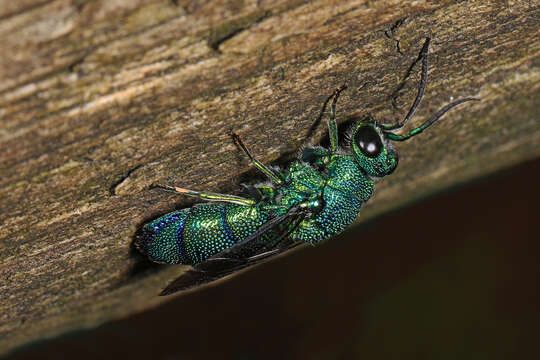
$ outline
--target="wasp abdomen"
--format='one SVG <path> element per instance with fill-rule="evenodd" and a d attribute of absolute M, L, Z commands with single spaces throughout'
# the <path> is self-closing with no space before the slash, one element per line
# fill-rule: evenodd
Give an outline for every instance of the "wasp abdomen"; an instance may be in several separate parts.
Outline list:
<path fill-rule="evenodd" d="M 138 242 L 138 246 L 152 261 L 173 264 L 194 264 L 199 263 L 219 252 L 228 248 L 252 234 L 263 224 L 268 220 L 267 214 L 260 210 L 259 206 L 247 206 L 224 203 L 202 203 L 189 208 L 173 212 L 146 224 L 143 228 L 143 234 Z"/>
<path fill-rule="evenodd" d="M 137 240 L 137 247 L 153 261 L 161 263 L 167 263 L 171 264 L 186 263 L 183 239 L 184 227 L 186 220 L 191 209 L 187 208 L 179 211 L 175 211 L 159 218 L 145 225 L 142 229 L 143 233 Z"/>

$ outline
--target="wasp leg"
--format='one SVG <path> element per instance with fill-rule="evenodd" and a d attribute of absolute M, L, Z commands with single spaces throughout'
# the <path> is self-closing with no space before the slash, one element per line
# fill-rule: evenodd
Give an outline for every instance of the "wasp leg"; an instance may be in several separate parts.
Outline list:
<path fill-rule="evenodd" d="M 333 154 L 329 150 L 321 147 L 312 147 L 308 146 L 303 149 L 300 158 L 301 160 L 308 163 L 312 165 L 321 166 L 325 166 L 330 160 L 330 156 Z"/>
<path fill-rule="evenodd" d="M 217 201 L 233 203 L 243 205 L 253 205 L 257 202 L 255 200 L 233 195 L 213 193 L 209 192 L 199 192 L 186 189 L 178 187 L 165 186 L 161 185 L 156 185 L 152 188 L 157 188 L 194 197 L 209 201 Z"/>
<path fill-rule="evenodd" d="M 284 179 L 280 176 L 274 171 L 253 157 L 240 138 L 236 133 L 232 132 L 231 133 L 234 143 L 241 147 L 241 148 L 249 158 L 255 167 L 267 176 L 273 182 L 277 184 L 283 183 Z"/>
<path fill-rule="evenodd" d="M 334 91 L 334 94 L 328 99 L 333 98 L 331 106 L 330 119 L 328 122 L 329 138 L 330 138 L 331 152 L 334 153 L 337 151 L 338 145 L 338 133 L 337 124 L 335 120 L 336 114 L 336 107 L 337 101 L 341 92 L 346 89 L 346 85 L 342 85 Z"/>

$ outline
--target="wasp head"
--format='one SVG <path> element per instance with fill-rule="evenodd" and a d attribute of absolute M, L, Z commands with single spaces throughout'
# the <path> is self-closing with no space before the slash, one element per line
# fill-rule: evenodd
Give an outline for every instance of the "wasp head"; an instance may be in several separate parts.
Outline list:
<path fill-rule="evenodd" d="M 398 155 L 387 137 L 386 137 L 381 128 L 374 120 L 368 118 L 354 125 L 351 138 L 351 147 L 356 160 L 359 165 L 369 176 L 382 177 L 392 173 L 398 165 Z"/>

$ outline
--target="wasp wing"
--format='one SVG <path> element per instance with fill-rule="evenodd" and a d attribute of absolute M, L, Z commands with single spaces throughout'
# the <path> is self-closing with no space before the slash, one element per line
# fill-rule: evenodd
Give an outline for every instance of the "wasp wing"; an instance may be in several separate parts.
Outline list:
<path fill-rule="evenodd" d="M 297 242 L 286 248 L 277 249 L 260 254 L 244 260 L 240 260 L 227 258 L 214 259 L 210 259 L 202 263 L 204 270 L 198 270 L 193 268 L 184 273 L 168 285 L 159 295 L 163 296 L 172 294 L 176 292 L 186 290 L 215 281 L 256 264 L 296 246 L 301 244 Z"/>
<path fill-rule="evenodd" d="M 291 239 L 290 234 L 297 229 L 301 222 L 310 216 L 309 212 L 293 207 L 286 214 L 274 217 L 265 224 L 257 231 L 246 239 L 200 263 L 192 266 L 192 268 L 170 283 L 160 294 L 161 296 L 184 290 L 217 280 L 240 270 L 256 264 L 296 246 L 301 243 Z"/>

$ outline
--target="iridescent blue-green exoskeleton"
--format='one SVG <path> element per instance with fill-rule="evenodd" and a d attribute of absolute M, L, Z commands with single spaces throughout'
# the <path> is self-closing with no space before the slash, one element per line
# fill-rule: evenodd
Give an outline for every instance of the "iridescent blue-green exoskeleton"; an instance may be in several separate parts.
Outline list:
<path fill-rule="evenodd" d="M 153 261 L 163 263 L 192 265 L 192 269 L 171 283 L 161 294 L 164 295 L 217 279 L 301 243 L 318 244 L 341 232 L 355 220 L 362 206 L 372 195 L 374 187 L 374 178 L 381 178 L 393 172 L 398 164 L 398 156 L 392 145 L 391 141 L 403 141 L 417 135 L 443 116 L 450 109 L 464 102 L 477 99 L 464 98 L 445 106 L 424 123 L 405 135 L 397 135 L 391 131 L 403 127 L 413 115 L 423 95 L 426 85 L 429 38 L 421 50 L 422 69 L 420 86 L 414 102 L 404 120 L 394 125 L 384 125 L 368 117 L 358 120 L 351 130 L 350 142 L 347 149 L 338 147 L 338 132 L 335 119 L 337 99 L 345 86 L 338 88 L 326 101 L 323 108 L 331 101 L 330 118 L 328 122 L 330 147 L 310 146 L 303 149 L 296 160 L 285 169 L 270 168 L 254 158 L 237 135 L 233 133 L 233 139 L 247 155 L 255 167 L 261 171 L 269 180 L 267 184 L 250 186 L 246 197 L 193 191 L 177 187 L 160 187 L 172 191 L 210 201 L 170 213 L 145 225 L 137 242 L 137 247 Z"/>

